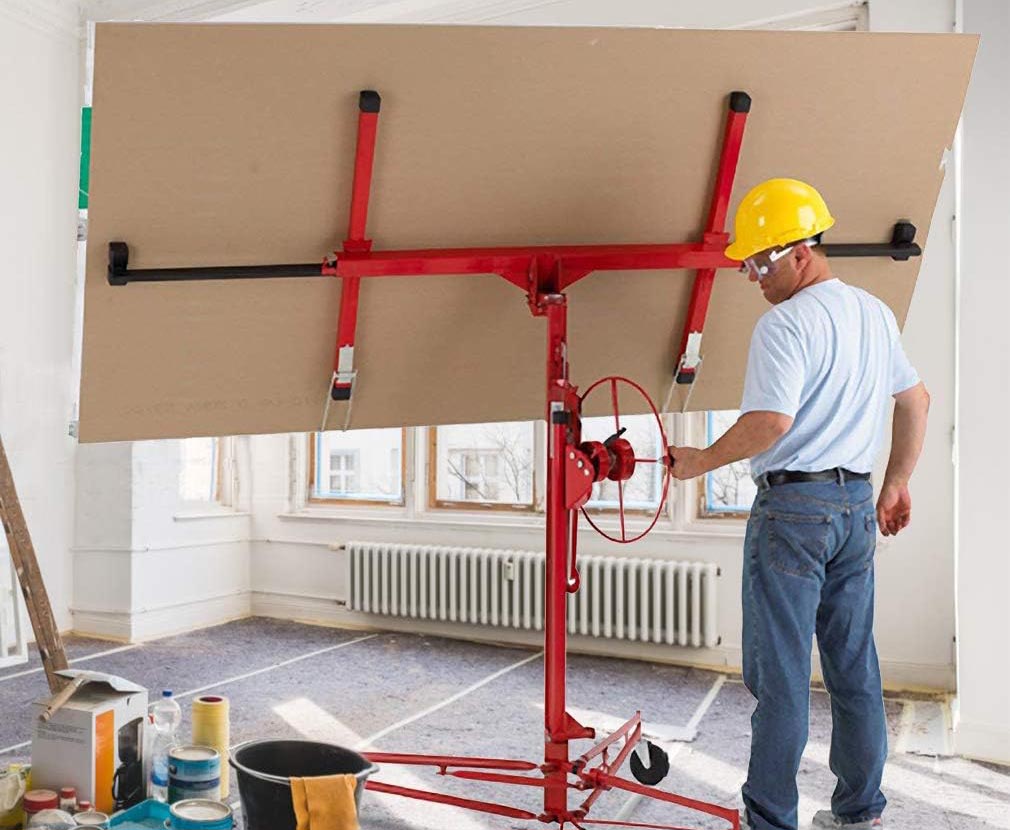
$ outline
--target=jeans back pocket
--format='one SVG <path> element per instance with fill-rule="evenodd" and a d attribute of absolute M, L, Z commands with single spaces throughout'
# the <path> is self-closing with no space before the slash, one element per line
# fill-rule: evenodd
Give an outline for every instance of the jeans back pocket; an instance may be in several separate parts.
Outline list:
<path fill-rule="evenodd" d="M 767 524 L 769 536 L 769 564 L 776 571 L 797 576 L 806 576 L 823 566 L 827 558 L 831 519 L 830 515 L 790 513 L 775 510 L 767 512 Z"/>

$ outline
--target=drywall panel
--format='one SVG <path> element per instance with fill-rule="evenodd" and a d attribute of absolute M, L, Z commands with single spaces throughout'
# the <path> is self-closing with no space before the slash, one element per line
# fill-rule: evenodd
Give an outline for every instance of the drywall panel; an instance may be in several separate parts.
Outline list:
<path fill-rule="evenodd" d="M 830 241 L 885 241 L 899 217 L 928 229 L 942 175 L 940 161 L 957 123 L 977 41 L 973 36 L 588 28 L 102 24 L 97 30 L 81 434 L 84 441 L 319 429 L 329 380 L 340 295 L 340 280 L 324 278 L 108 286 L 105 276 L 107 242 L 125 240 L 135 267 L 316 261 L 340 244 L 346 227 L 359 89 L 374 88 L 384 95 L 368 231 L 377 249 L 456 246 L 670 242 L 698 239 L 705 216 L 729 90 L 745 89 L 753 98 L 734 199 L 768 175 L 808 178 L 823 191 L 838 221 Z M 527 419 L 542 414 L 545 326 L 530 315 L 523 293 L 496 276 L 368 279 L 362 287 L 352 427 Z M 572 377 L 580 386 L 611 372 L 632 376 L 662 400 L 669 385 L 693 274 L 682 271 L 594 274 L 569 289 Z M 717 279 L 691 409 L 730 408 L 737 405 L 749 332 L 764 307 L 760 293 L 731 270 Z M 838 275 L 884 298 L 903 322 L 915 283 L 918 261 L 850 260 L 838 263 Z M 343 423 L 344 410 L 334 406 L 329 427 Z"/>

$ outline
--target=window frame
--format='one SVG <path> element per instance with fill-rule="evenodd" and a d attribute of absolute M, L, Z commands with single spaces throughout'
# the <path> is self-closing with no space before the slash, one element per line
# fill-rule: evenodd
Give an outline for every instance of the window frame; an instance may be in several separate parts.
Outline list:
<path fill-rule="evenodd" d="M 319 431 L 308 432 L 307 451 L 307 489 L 304 500 L 305 506 L 318 505 L 325 505 L 345 507 L 350 506 L 368 508 L 380 507 L 385 508 L 403 508 L 406 503 L 408 485 L 407 472 L 407 449 L 408 427 L 401 427 L 400 462 L 400 491 L 397 499 L 385 499 L 321 496 L 317 495 L 315 490 L 317 473 L 317 444 Z"/>
<path fill-rule="evenodd" d="M 545 518 L 545 489 L 547 470 L 547 425 L 543 419 L 534 419 L 534 507 L 484 507 L 482 503 L 451 502 L 432 508 L 432 466 L 436 463 L 431 444 L 431 427 L 402 427 L 401 466 L 403 503 L 380 501 L 371 504 L 359 499 L 312 499 L 315 433 L 291 433 L 288 440 L 290 473 L 288 501 L 282 517 L 361 522 L 390 522 L 458 528 L 488 527 L 542 529 Z M 690 537 L 700 540 L 743 539 L 746 515 L 701 517 L 698 482 L 672 479 L 667 500 L 655 529 L 661 536 Z M 684 413 L 673 411 L 662 415 L 668 443 L 680 446 L 703 446 L 705 412 Z M 617 532 L 619 528 L 616 510 L 589 511 L 602 529 Z M 628 511 L 628 533 L 636 533 L 648 523 L 653 511 Z"/>
<path fill-rule="evenodd" d="M 540 469 L 542 459 L 539 450 L 539 437 L 542 432 L 546 436 L 546 430 L 538 429 L 537 425 L 544 422 L 539 419 L 518 423 L 531 423 L 533 427 L 533 464 L 531 490 L 531 500 L 529 504 L 442 499 L 438 499 L 438 458 L 437 439 L 438 425 L 424 428 L 427 432 L 426 481 L 426 506 L 428 511 L 484 512 L 488 511 L 505 512 L 512 514 L 537 514 L 545 512 L 540 492 L 543 487 L 540 480 L 544 474 Z"/>

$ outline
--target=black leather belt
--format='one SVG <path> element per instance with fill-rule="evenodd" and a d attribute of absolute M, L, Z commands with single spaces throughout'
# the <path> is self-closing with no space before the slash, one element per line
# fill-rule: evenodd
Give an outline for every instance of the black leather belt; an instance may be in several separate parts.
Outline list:
<path fill-rule="evenodd" d="M 824 482 L 835 481 L 839 483 L 849 480 L 869 481 L 871 475 L 867 473 L 856 473 L 843 468 L 835 468 L 828 470 L 814 472 L 794 471 L 771 471 L 758 477 L 758 481 L 763 481 L 769 486 L 773 486 L 790 483 L 813 482 Z"/>

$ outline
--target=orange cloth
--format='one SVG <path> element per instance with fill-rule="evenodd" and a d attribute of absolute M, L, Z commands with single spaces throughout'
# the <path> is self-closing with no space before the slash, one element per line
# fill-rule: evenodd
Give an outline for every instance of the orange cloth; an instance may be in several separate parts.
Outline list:
<path fill-rule="evenodd" d="M 356 778 L 353 774 L 290 779 L 292 800 L 297 820 L 296 830 L 359 830 L 355 800 Z"/>

